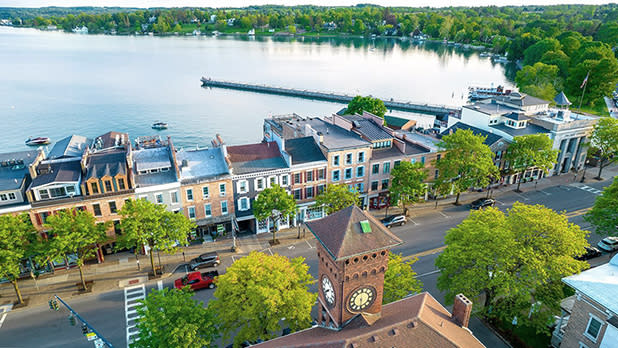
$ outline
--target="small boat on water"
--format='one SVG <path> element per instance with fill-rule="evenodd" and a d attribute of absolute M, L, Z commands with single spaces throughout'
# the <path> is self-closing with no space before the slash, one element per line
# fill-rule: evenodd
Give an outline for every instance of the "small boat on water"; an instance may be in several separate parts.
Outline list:
<path fill-rule="evenodd" d="M 491 57 L 492 55 L 491 53 L 487 52 L 481 52 L 480 55 L 480 57 Z"/>
<path fill-rule="evenodd" d="M 509 95 L 513 90 L 503 88 L 505 87 L 500 85 L 496 87 L 476 87 L 472 86 L 468 88 L 468 98 L 471 100 L 477 100 L 489 98 L 493 96 L 502 96 Z"/>
<path fill-rule="evenodd" d="M 154 123 L 153 122 L 152 128 L 158 130 L 163 130 L 168 128 L 168 124 L 164 122 L 160 122 L 158 121 Z"/>
<path fill-rule="evenodd" d="M 45 145 L 50 144 L 50 138 L 46 137 L 29 137 L 25 142 L 26 145 L 30 146 L 34 146 Z"/>

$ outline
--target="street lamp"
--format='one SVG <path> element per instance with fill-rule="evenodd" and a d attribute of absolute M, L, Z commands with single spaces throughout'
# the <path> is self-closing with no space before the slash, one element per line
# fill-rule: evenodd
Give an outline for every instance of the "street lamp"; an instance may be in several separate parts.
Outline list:
<path fill-rule="evenodd" d="M 589 163 L 589 159 L 586 159 L 585 163 L 584 164 L 584 169 L 582 177 L 580 181 L 582 184 L 585 180 L 585 176 L 587 167 Z"/>

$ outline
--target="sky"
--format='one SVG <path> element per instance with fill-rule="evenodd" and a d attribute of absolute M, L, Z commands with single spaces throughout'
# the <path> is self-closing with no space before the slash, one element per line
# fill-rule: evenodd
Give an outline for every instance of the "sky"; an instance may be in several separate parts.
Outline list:
<path fill-rule="evenodd" d="M 0 7 L 33 7 L 56 6 L 68 7 L 77 6 L 98 6 L 139 7 L 143 8 L 152 7 L 242 7 L 253 5 L 275 4 L 292 6 L 309 4 L 325 6 L 350 6 L 359 3 L 369 3 L 387 6 L 429 6 L 434 7 L 457 6 L 483 6 L 496 5 L 500 6 L 513 5 L 540 5 L 563 4 L 603 4 L 617 1 L 599 0 L 0 0 Z"/>

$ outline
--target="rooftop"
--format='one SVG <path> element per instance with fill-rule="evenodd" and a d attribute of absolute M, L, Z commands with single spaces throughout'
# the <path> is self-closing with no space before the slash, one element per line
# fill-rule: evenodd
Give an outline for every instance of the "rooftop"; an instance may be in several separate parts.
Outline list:
<path fill-rule="evenodd" d="M 118 149 L 111 152 L 93 153 L 88 155 L 87 164 L 87 171 L 85 179 L 87 180 L 91 178 L 101 178 L 105 176 L 114 177 L 119 174 L 122 175 L 126 175 L 127 171 L 126 152 L 127 151 Z"/>
<path fill-rule="evenodd" d="M 435 152 L 439 150 L 439 146 L 440 140 L 436 137 L 427 134 L 423 134 L 415 131 L 401 131 L 399 130 L 394 133 L 397 135 L 397 138 L 405 140 L 408 144 L 413 143 L 418 145 L 422 148 L 428 149 L 432 152 Z"/>
<path fill-rule="evenodd" d="M 139 175 L 135 175 L 135 182 L 136 186 L 141 188 L 151 186 L 168 184 L 173 183 L 178 181 L 176 177 L 176 173 L 174 169 L 170 169 L 162 172 L 143 174 Z"/>
<path fill-rule="evenodd" d="M 533 124 L 529 123 L 523 128 L 515 129 L 507 126 L 503 124 L 490 125 L 490 129 L 491 128 L 502 131 L 512 136 L 518 136 L 534 134 L 545 133 L 550 133 L 550 131 L 540 126 Z"/>
<path fill-rule="evenodd" d="M 385 115 L 384 118 L 385 121 L 388 126 L 392 126 L 400 128 L 404 126 L 404 125 L 412 120 L 394 116 Z"/>
<path fill-rule="evenodd" d="M 359 135 L 335 125 L 326 122 L 320 119 L 314 119 L 306 119 L 304 123 L 308 124 L 317 132 L 321 132 L 324 140 L 323 145 L 330 150 L 353 148 L 370 145 L 370 143 L 362 139 Z"/>
<path fill-rule="evenodd" d="M 392 148 L 380 149 L 373 149 L 372 152 L 371 160 L 382 160 L 395 157 L 399 158 L 404 155 L 403 154 L 399 149 L 394 146 L 390 147 Z"/>
<path fill-rule="evenodd" d="M 310 136 L 306 136 L 308 137 L 297 138 L 285 140 L 285 151 L 291 156 L 292 160 L 292 165 L 320 161 L 325 161 L 326 159 L 319 147 L 315 142 L 314 138 Z"/>
<path fill-rule="evenodd" d="M 520 112 L 514 112 L 505 115 L 506 118 L 517 121 L 526 120 L 530 119 L 530 117 L 526 116 L 524 113 Z"/>
<path fill-rule="evenodd" d="M 26 175 L 28 175 L 28 166 L 34 162 L 38 154 L 38 150 L 33 150 L 29 151 L 25 151 L 5 153 L 0 153 L 0 191 L 11 190 L 15 190 L 20 188 Z"/>
<path fill-rule="evenodd" d="M 106 149 L 115 147 L 129 144 L 129 138 L 128 133 L 124 133 L 111 131 L 100 136 L 95 138 L 93 142 L 93 148 L 96 150 Z"/>
<path fill-rule="evenodd" d="M 148 148 L 137 150 L 132 151 L 133 160 L 135 164 L 135 168 L 138 173 L 143 171 L 147 171 L 159 169 L 164 168 L 170 168 L 172 165 L 170 157 L 169 149 L 166 147 L 158 147 L 154 148 Z"/>
<path fill-rule="evenodd" d="M 351 121 L 355 130 L 366 138 L 372 141 L 376 141 L 388 139 L 392 139 L 394 137 L 389 133 L 387 132 L 381 127 L 372 121 L 361 116 L 355 115 L 346 115 L 345 118 Z"/>
<path fill-rule="evenodd" d="M 486 137 L 484 144 L 490 146 L 494 144 L 503 138 L 496 134 L 465 124 L 460 121 L 452 126 L 441 133 L 441 136 L 447 135 L 455 132 L 459 129 L 470 130 L 476 135 L 481 135 Z"/>
<path fill-rule="evenodd" d="M 180 169 L 180 180 L 196 180 L 202 178 L 209 178 L 227 174 L 229 174 L 229 169 L 224 157 L 221 148 L 213 148 L 211 149 L 205 149 L 186 151 L 177 151 L 176 156 L 177 164 Z"/>
<path fill-rule="evenodd" d="M 490 115 L 502 115 L 515 112 L 516 113 L 521 111 L 519 109 L 496 103 L 491 103 L 478 102 L 468 105 L 464 105 L 463 108 L 467 108 Z"/>
<path fill-rule="evenodd" d="M 80 180 L 81 176 L 81 165 L 79 160 L 73 160 L 75 161 L 55 162 L 49 163 L 49 162 L 40 164 L 37 168 L 38 176 L 32 180 L 31 187 L 36 187 L 55 182 L 76 182 Z"/>
<path fill-rule="evenodd" d="M 233 170 L 233 174 L 238 175 L 259 172 L 288 168 L 287 164 L 282 157 L 272 157 L 274 158 L 260 159 L 251 161 L 241 162 L 232 162 L 231 166 Z"/>
<path fill-rule="evenodd" d="M 618 315 L 618 301 L 615 300 L 618 298 L 618 255 L 616 255 L 606 264 L 595 267 L 582 272 L 562 279 L 562 281 L 574 289 L 582 293 L 604 307 L 614 313 L 614 315 Z"/>
<path fill-rule="evenodd" d="M 91 145 L 92 139 L 87 138 L 83 136 L 77 135 L 72 135 L 56 142 L 49 153 L 47 157 L 49 159 L 58 159 L 72 157 L 81 157 L 86 149 Z"/>
<path fill-rule="evenodd" d="M 523 107 L 535 105 L 541 105 L 550 104 L 550 102 L 545 100 L 528 95 L 524 93 L 513 92 L 508 95 L 502 96 L 496 96 L 492 97 L 492 99 L 503 102 L 515 105 L 518 107 Z"/>
<path fill-rule="evenodd" d="M 250 144 L 245 145 L 229 146 L 226 148 L 231 162 L 246 162 L 251 161 L 268 159 L 281 156 L 281 155 L 277 142 L 264 142 L 260 143 Z"/>

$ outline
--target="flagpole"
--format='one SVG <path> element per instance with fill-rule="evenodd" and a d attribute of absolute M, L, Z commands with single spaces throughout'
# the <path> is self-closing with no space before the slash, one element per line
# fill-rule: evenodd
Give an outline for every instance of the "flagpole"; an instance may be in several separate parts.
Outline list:
<path fill-rule="evenodd" d="M 579 110 L 581 113 L 581 108 L 583 100 L 583 97 L 585 93 L 587 86 L 587 84 L 589 76 L 590 71 L 589 71 L 584 81 L 583 90 L 581 97 L 580 96 Z"/>

